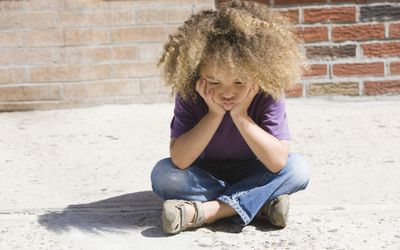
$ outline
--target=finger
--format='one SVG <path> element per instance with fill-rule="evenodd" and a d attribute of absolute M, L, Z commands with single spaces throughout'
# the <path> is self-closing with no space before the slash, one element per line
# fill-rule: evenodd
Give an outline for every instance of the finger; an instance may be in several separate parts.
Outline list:
<path fill-rule="evenodd" d="M 201 87 L 201 81 L 202 79 L 201 78 L 197 80 L 196 85 L 196 89 L 199 94 L 202 94 L 200 93 Z"/>
<path fill-rule="evenodd" d="M 250 88 L 247 94 L 246 99 L 250 99 L 252 96 L 254 87 L 254 83 Z"/>
<path fill-rule="evenodd" d="M 258 87 L 260 87 L 256 84 L 254 84 L 252 88 L 252 94 L 253 98 L 257 93 L 258 91 Z"/>
<path fill-rule="evenodd" d="M 211 101 L 209 100 L 213 100 L 213 89 L 210 88 L 208 89 L 207 90 L 206 96 L 207 100 Z"/>
<path fill-rule="evenodd" d="M 259 85 L 256 84 L 255 89 L 255 94 L 257 94 L 260 88 Z"/>
<path fill-rule="evenodd" d="M 198 93 L 199 84 L 199 80 L 197 80 L 195 85 L 195 89 Z"/>
<path fill-rule="evenodd" d="M 197 91 L 200 95 L 201 96 L 204 98 L 203 85 L 204 85 L 203 80 L 201 77 L 197 82 Z"/>
<path fill-rule="evenodd" d="M 206 93 L 207 88 L 207 84 L 205 80 L 203 78 L 202 82 L 203 86 L 203 93 Z"/>
<path fill-rule="evenodd" d="M 208 81 L 204 80 L 204 94 L 207 96 L 205 97 L 209 99 L 211 98 L 213 93 L 213 89 L 209 87 L 207 82 Z"/>

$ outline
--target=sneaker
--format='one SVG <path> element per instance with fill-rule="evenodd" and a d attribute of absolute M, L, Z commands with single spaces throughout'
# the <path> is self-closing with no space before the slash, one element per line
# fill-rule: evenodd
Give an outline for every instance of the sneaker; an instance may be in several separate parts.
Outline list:
<path fill-rule="evenodd" d="M 289 205 L 289 195 L 285 194 L 279 196 L 273 200 L 263 205 L 261 209 L 258 217 L 263 219 L 267 219 L 272 225 L 283 228 L 286 227 L 288 219 Z"/>

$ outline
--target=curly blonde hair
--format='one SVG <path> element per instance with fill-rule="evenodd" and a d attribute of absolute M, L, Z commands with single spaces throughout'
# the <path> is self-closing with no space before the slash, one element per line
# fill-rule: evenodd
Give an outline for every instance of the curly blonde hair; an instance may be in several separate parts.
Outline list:
<path fill-rule="evenodd" d="M 283 90 L 292 87 L 301 77 L 304 71 L 308 69 L 307 61 L 299 46 L 303 42 L 295 33 L 294 28 L 286 17 L 271 9 L 266 4 L 234 0 L 224 3 L 219 10 L 204 10 L 191 16 L 179 27 L 175 33 L 169 35 L 169 40 L 164 47 L 164 51 L 159 60 L 157 66 L 162 66 L 161 74 L 165 81 L 167 86 L 172 86 L 171 96 L 178 92 L 186 100 L 191 96 L 195 101 L 195 84 L 200 76 L 200 67 L 204 64 L 211 63 L 216 66 L 228 67 L 231 73 L 240 79 L 245 79 L 259 85 L 260 91 L 268 94 L 277 99 L 283 94 Z"/>

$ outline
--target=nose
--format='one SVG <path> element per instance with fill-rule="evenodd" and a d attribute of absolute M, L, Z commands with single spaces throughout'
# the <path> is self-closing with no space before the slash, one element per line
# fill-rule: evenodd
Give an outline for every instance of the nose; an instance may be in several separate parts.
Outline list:
<path fill-rule="evenodd" d="M 222 90 L 222 96 L 224 99 L 228 99 L 228 100 L 235 96 L 235 94 L 233 88 L 226 88 Z"/>

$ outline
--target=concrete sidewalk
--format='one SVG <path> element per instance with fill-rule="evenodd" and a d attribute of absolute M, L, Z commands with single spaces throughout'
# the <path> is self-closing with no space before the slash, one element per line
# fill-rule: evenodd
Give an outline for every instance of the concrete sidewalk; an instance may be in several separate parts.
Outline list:
<path fill-rule="evenodd" d="M 287 228 L 279 230 L 258 222 L 242 228 L 227 221 L 221 221 L 206 227 L 172 236 L 166 236 L 160 229 L 161 200 L 152 195 L 149 177 L 152 168 L 158 160 L 168 156 L 169 136 L 169 126 L 173 111 L 173 104 L 138 104 L 122 106 L 104 106 L 85 109 L 0 113 L 0 249 L 118 249 L 321 249 L 400 249 L 400 97 L 395 97 L 370 98 L 287 99 L 287 110 L 292 137 L 291 152 L 301 152 L 310 164 L 312 176 L 307 190 L 291 195 L 290 221 Z"/>

